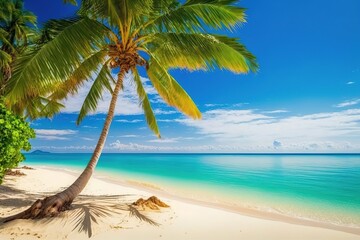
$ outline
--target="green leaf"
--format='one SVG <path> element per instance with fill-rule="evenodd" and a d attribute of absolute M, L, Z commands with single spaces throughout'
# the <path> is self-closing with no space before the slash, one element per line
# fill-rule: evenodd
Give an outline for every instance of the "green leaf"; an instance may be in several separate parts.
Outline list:
<path fill-rule="evenodd" d="M 7 53 L 4 51 L 0 50 L 0 69 L 4 69 L 4 68 L 9 66 L 12 60 L 12 59 L 11 55 Z"/>
<path fill-rule="evenodd" d="M 245 9 L 232 5 L 235 1 L 202 0 L 197 1 L 188 1 L 179 7 L 173 9 L 151 19 L 138 28 L 144 33 L 155 32 L 157 31 L 178 32 L 206 32 L 208 28 L 219 29 L 228 29 L 232 30 L 246 21 L 245 18 Z"/>
<path fill-rule="evenodd" d="M 138 72 L 136 68 L 133 68 L 132 71 L 137 88 L 137 93 L 139 97 L 140 101 L 140 104 L 143 110 L 145 115 L 146 121 L 149 127 L 156 135 L 156 136 L 160 138 L 160 134 L 156 119 L 149 100 L 142 83 Z"/>
<path fill-rule="evenodd" d="M 76 0 L 63 0 L 64 3 L 69 3 L 76 6 L 78 5 Z"/>
<path fill-rule="evenodd" d="M 201 119 L 201 114 L 197 107 L 193 101 L 190 97 L 185 91 L 166 70 L 161 65 L 156 58 L 152 57 L 149 62 L 149 67 L 147 73 L 153 85 L 162 98 L 170 105 L 177 108 L 178 110 L 191 117 L 195 119 Z"/>
<path fill-rule="evenodd" d="M 91 16 L 98 18 L 107 20 L 111 26 L 116 27 L 122 31 L 122 35 L 130 26 L 128 24 L 132 21 L 138 19 L 142 16 L 149 14 L 151 12 L 152 0 L 121 0 L 123 1 L 115 0 L 83 0 L 80 10 L 79 9 L 80 14 Z"/>
<path fill-rule="evenodd" d="M 56 27 L 55 31 L 57 32 L 56 36 L 44 45 L 37 49 L 29 52 L 23 56 L 18 58 L 14 65 L 14 71 L 12 76 L 9 81 L 8 87 L 7 102 L 15 103 L 26 95 L 32 95 L 36 96 L 42 93 L 41 91 L 49 91 L 53 85 L 68 79 L 77 67 L 81 64 L 82 60 L 88 56 L 93 52 L 98 51 L 104 45 L 104 36 L 108 33 L 108 29 L 98 22 L 87 18 L 76 18 L 74 19 L 51 21 L 52 25 Z"/>
<path fill-rule="evenodd" d="M 66 106 L 63 104 L 53 99 L 47 98 L 40 98 L 42 101 L 42 105 L 39 110 L 39 112 L 34 115 L 30 116 L 29 116 L 32 120 L 37 118 L 40 116 L 46 117 L 49 118 L 58 113 Z"/>
<path fill-rule="evenodd" d="M 255 58 L 237 39 L 216 35 L 191 33 L 187 34 L 183 33 L 156 33 L 148 36 L 149 42 L 146 47 L 150 54 L 156 56 L 159 61 L 167 68 L 182 68 L 192 70 L 206 70 L 218 68 L 230 70 L 235 73 L 245 73 L 251 70 L 255 71 L 258 66 Z"/>
<path fill-rule="evenodd" d="M 54 91 L 49 98 L 56 100 L 60 100 L 68 97 L 69 94 L 73 95 L 77 93 L 78 89 L 82 86 L 85 80 L 92 79 L 92 76 L 96 76 L 104 63 L 107 53 L 106 51 L 102 50 L 95 53 L 90 56 L 81 63 L 81 64 L 72 74 L 66 81 L 62 82 L 57 86 L 56 86 Z"/>
<path fill-rule="evenodd" d="M 104 65 L 97 76 L 92 85 L 84 101 L 76 122 L 78 124 L 82 123 L 81 122 L 88 113 L 92 111 L 96 111 L 98 103 L 99 100 L 102 99 L 102 95 L 105 89 L 109 90 L 109 92 L 112 92 L 112 88 L 110 84 L 110 83 L 112 77 L 107 66 L 108 65 Z"/>

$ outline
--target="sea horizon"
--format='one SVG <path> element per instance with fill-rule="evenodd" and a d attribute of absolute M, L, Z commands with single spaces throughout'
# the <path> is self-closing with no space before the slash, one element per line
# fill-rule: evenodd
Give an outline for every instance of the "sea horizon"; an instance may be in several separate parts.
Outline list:
<path fill-rule="evenodd" d="M 209 152 L 156 152 L 102 152 L 102 154 L 124 154 L 143 155 L 143 154 L 147 155 L 151 154 L 156 155 L 161 155 L 165 154 L 166 155 L 360 155 L 360 152 L 349 153 L 345 152 L 338 152 L 340 153 L 332 152 L 327 152 L 329 153 L 322 152 L 316 153 L 318 152 L 293 152 L 295 153 L 289 152 L 259 152 L 261 153 L 253 152 L 245 153 L 237 152 L 232 153 L 230 152 L 213 152 L 215 153 Z M 48 151 L 44 151 L 40 150 L 42 153 L 59 154 L 91 154 L 94 152 L 62 152 Z M 39 150 L 34 150 L 35 151 L 28 152 L 24 152 L 24 156 L 31 155 L 37 155 L 37 153 L 33 153 Z"/>

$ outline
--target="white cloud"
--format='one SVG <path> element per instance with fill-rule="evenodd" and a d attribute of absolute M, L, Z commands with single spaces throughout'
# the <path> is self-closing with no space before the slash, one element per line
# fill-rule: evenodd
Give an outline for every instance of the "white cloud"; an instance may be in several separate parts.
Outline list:
<path fill-rule="evenodd" d="M 124 80 L 124 91 L 120 92 L 118 99 L 117 106 L 115 110 L 115 115 L 138 115 L 142 114 L 142 110 L 139 106 L 139 102 L 134 85 L 132 82 L 132 77 L 129 73 Z M 86 97 L 88 92 L 92 85 L 93 81 L 87 81 L 79 90 L 77 94 L 73 96 L 71 96 L 66 100 L 64 104 L 67 107 L 61 112 L 68 113 L 75 113 L 80 111 L 83 102 Z M 106 90 L 104 92 L 102 100 L 100 100 L 97 108 L 96 113 L 107 113 L 109 105 L 111 98 L 111 94 Z"/>
<path fill-rule="evenodd" d="M 65 136 L 69 135 L 72 135 L 77 133 L 77 131 L 65 129 L 66 130 L 48 129 L 35 129 L 36 135 L 36 137 L 39 139 L 52 140 L 66 140 L 70 139 Z"/>
<path fill-rule="evenodd" d="M 130 123 L 136 123 L 143 122 L 143 120 L 139 119 L 129 120 L 123 119 L 114 120 L 117 121 L 115 122 Z"/>
<path fill-rule="evenodd" d="M 124 89 L 119 95 L 115 111 L 115 115 L 142 115 L 143 111 L 139 105 L 139 101 L 135 85 L 133 81 L 133 77 L 131 74 L 127 74 L 124 80 Z M 68 98 L 63 104 L 67 107 L 61 111 L 64 113 L 76 113 L 80 111 L 83 102 L 86 97 L 88 92 L 92 85 L 93 81 L 87 81 L 79 90 L 77 94 Z M 144 88 L 147 93 L 149 97 L 150 102 L 160 104 L 166 104 L 157 93 L 151 83 L 147 78 L 141 77 Z M 109 104 L 111 100 L 111 94 L 106 90 L 103 94 L 103 98 L 99 101 L 98 106 L 96 111 L 90 114 L 106 114 L 108 111 Z M 170 114 L 177 113 L 177 111 L 159 109 L 155 109 L 154 113 L 159 115 L 166 114 Z M 99 120 L 104 120 L 102 119 L 96 119 Z"/>
<path fill-rule="evenodd" d="M 96 121 L 105 121 L 105 116 L 104 118 L 98 117 L 92 117 L 89 119 Z M 75 122 L 75 121 L 74 120 L 74 122 Z"/>
<path fill-rule="evenodd" d="M 250 104 L 245 102 L 243 103 L 227 104 L 222 104 L 212 103 L 204 104 L 205 107 L 235 107 L 235 108 L 237 107 L 241 107 L 245 105 L 246 105 Z"/>
<path fill-rule="evenodd" d="M 80 127 L 84 128 L 95 129 L 99 128 L 95 126 L 91 126 L 85 125 Z"/>
<path fill-rule="evenodd" d="M 78 131 L 70 130 L 65 130 L 49 129 L 35 129 L 36 134 L 43 135 L 70 135 L 78 133 L 76 132 Z"/>
<path fill-rule="evenodd" d="M 157 122 L 174 122 L 177 120 L 175 119 L 157 119 Z"/>
<path fill-rule="evenodd" d="M 250 121 L 271 119 L 274 117 L 270 116 L 267 116 L 263 114 L 260 114 L 256 113 L 252 110 L 233 110 L 217 109 L 213 109 L 215 110 L 210 110 L 205 112 L 203 115 L 204 120 L 207 118 L 211 118 L 215 117 L 220 116 L 226 121 L 232 123 L 245 123 Z M 190 119 L 186 119 L 186 121 L 191 121 Z M 196 122 L 201 122 L 199 121 L 193 121 Z"/>
<path fill-rule="evenodd" d="M 359 149 L 360 145 L 356 145 L 346 142 L 348 143 L 339 144 L 331 141 L 311 143 L 303 142 L 295 144 L 289 144 L 285 145 L 281 142 L 281 149 L 279 148 L 275 149 L 273 146 L 257 144 L 259 145 L 240 145 L 210 144 L 185 146 L 177 145 L 173 146 L 161 145 L 151 145 L 135 143 L 124 143 L 117 139 L 116 141 L 107 146 L 103 147 L 105 152 L 171 152 L 169 153 L 178 152 L 187 152 L 191 153 L 196 152 L 211 152 L 215 153 L 224 152 L 276 152 L 280 151 L 284 152 L 288 152 L 292 150 L 296 152 L 320 152 L 324 151 L 329 152 L 337 152 L 349 149 L 350 151 L 355 148 Z M 87 145 L 82 145 L 80 146 L 36 146 L 37 149 L 62 152 L 80 152 L 78 151 L 89 152 L 94 150 L 95 146 Z"/>
<path fill-rule="evenodd" d="M 56 151 L 64 152 L 73 151 L 77 152 L 80 151 L 84 151 L 88 152 L 89 151 L 93 151 L 95 148 L 95 146 L 81 145 L 83 146 L 37 146 L 36 148 L 38 149 L 51 151 L 58 152 Z"/>
<path fill-rule="evenodd" d="M 156 96 L 150 99 L 151 104 L 152 103 L 165 104 L 167 103 L 158 95 L 156 95 Z"/>
<path fill-rule="evenodd" d="M 210 104 L 204 104 L 205 107 L 220 107 L 226 105 L 224 104 L 212 104 L 208 103 Z"/>
<path fill-rule="evenodd" d="M 354 99 L 356 100 L 351 100 L 345 101 L 334 106 L 340 108 L 347 107 L 359 104 L 360 103 L 360 99 Z"/>
<path fill-rule="evenodd" d="M 127 150 L 134 151 L 139 151 L 148 150 L 153 151 L 157 149 L 157 148 L 158 147 L 145 145 L 134 143 L 125 144 L 120 142 L 120 140 L 118 140 L 110 144 L 110 149 L 121 150 L 129 151 Z"/>
<path fill-rule="evenodd" d="M 286 110 L 274 110 L 270 111 L 265 111 L 262 113 L 271 114 L 284 113 L 288 113 L 288 111 Z"/>
<path fill-rule="evenodd" d="M 94 141 L 96 139 L 85 137 L 81 137 L 81 139 L 88 141 Z"/>
<path fill-rule="evenodd" d="M 122 135 L 118 137 L 122 138 L 136 138 L 141 136 L 139 135 Z"/>
<path fill-rule="evenodd" d="M 355 82 L 351 81 L 350 81 L 345 84 L 350 85 L 355 84 Z"/>
<path fill-rule="evenodd" d="M 156 139 L 150 140 L 147 142 L 158 143 L 173 143 L 178 142 L 179 138 L 164 138 L 160 139 Z"/>
<path fill-rule="evenodd" d="M 228 152 L 230 151 L 235 152 L 239 150 L 239 149 L 231 146 L 221 145 L 209 145 L 187 146 L 161 146 L 149 145 L 134 143 L 123 143 L 119 140 L 116 141 L 110 144 L 110 147 L 106 147 L 106 150 L 113 151 L 123 151 L 146 152 L 220 152 L 218 151 Z"/>
<path fill-rule="evenodd" d="M 160 138 L 160 139 L 158 138 L 150 140 L 148 140 L 148 142 L 155 143 L 173 143 L 182 142 L 188 140 L 196 140 L 203 139 L 203 137 L 176 137 L 172 138 Z M 151 136 L 153 136 L 152 134 Z"/>
<path fill-rule="evenodd" d="M 178 113 L 177 111 L 171 110 L 170 110 L 154 109 L 154 114 L 162 115 L 166 115 Z"/>
<path fill-rule="evenodd" d="M 52 140 L 69 140 L 69 138 L 65 137 L 56 136 L 48 135 L 37 135 L 36 137 L 37 139 Z"/>
<path fill-rule="evenodd" d="M 142 77 L 141 76 L 141 80 L 142 80 L 145 92 L 149 95 L 156 95 L 155 99 L 161 100 L 161 99 L 158 94 L 156 90 L 151 84 L 150 80 L 146 78 Z"/>
<path fill-rule="evenodd" d="M 178 121 L 183 124 L 197 129 L 197 133 L 211 138 L 216 142 L 240 149 L 242 145 L 247 150 L 264 151 L 273 149 L 273 145 L 274 139 L 281 143 L 281 149 L 286 150 L 308 150 L 317 146 L 318 151 L 327 149 L 336 150 L 346 150 L 350 148 L 359 148 L 360 144 L 360 109 L 352 109 L 339 112 L 322 113 L 299 116 L 291 116 L 279 118 L 257 113 L 253 110 L 229 110 L 218 109 L 205 112 L 201 121 L 196 121 L 189 119 L 179 119 Z"/>
<path fill-rule="evenodd" d="M 232 107 L 241 107 L 245 105 L 246 105 L 250 104 L 248 103 L 244 102 L 246 103 L 237 103 L 232 105 Z"/>

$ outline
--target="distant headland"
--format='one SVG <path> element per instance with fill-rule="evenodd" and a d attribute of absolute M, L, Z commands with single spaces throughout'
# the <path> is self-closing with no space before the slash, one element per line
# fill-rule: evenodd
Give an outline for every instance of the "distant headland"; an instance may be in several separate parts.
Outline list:
<path fill-rule="evenodd" d="M 42 154 L 49 154 L 50 152 L 43 151 L 41 150 L 35 150 L 29 154 L 39 154 L 37 155 Z"/>

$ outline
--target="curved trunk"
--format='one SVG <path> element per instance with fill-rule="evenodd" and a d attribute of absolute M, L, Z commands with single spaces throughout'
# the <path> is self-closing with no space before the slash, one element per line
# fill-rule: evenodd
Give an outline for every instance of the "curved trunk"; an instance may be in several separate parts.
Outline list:
<path fill-rule="evenodd" d="M 119 92 L 122 86 L 123 79 L 128 69 L 129 68 L 123 67 L 118 74 L 118 79 L 113 92 L 108 112 L 102 131 L 95 149 L 91 158 L 88 164 L 84 170 L 81 174 L 75 181 L 73 184 L 63 191 L 52 196 L 37 200 L 31 207 L 24 211 L 16 215 L 5 218 L 3 222 L 8 222 L 17 219 L 40 218 L 52 216 L 55 216 L 61 212 L 67 210 L 70 206 L 72 202 L 81 192 L 85 187 L 90 179 L 93 173 L 101 154 L 104 147 L 111 123 L 114 116 L 114 112 Z"/>
<path fill-rule="evenodd" d="M 87 184 L 93 173 L 101 154 L 106 141 L 107 136 L 114 116 L 114 113 L 118 97 L 126 71 L 123 67 L 118 74 L 118 79 L 113 92 L 108 112 L 102 131 L 97 144 L 95 148 L 92 156 L 86 167 L 79 177 L 78 177 L 74 183 L 62 192 L 58 193 L 57 196 L 69 203 L 71 203 L 73 199 L 77 197 Z"/>

